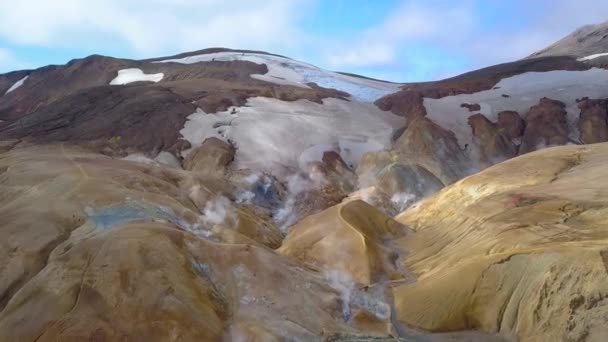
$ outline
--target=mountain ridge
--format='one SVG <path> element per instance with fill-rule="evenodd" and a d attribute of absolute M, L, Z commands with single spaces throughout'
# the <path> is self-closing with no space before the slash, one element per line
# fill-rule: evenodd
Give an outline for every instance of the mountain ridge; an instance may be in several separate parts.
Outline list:
<path fill-rule="evenodd" d="M 596 54 L 608 52 L 608 20 L 602 23 L 587 25 L 581 27 L 570 34 L 547 47 L 532 54 L 527 58 L 535 57 L 563 55 L 567 55 L 580 58 Z"/>

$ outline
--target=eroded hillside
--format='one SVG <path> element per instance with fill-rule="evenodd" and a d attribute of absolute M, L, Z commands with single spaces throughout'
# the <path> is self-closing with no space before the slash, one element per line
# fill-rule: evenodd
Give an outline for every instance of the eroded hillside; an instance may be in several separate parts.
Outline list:
<path fill-rule="evenodd" d="M 258 51 L 210 49 L 145 61 L 92 56 L 63 65 L 0 74 L 0 341 L 133 341 L 605 341 L 608 337 L 608 254 L 607 243 L 608 78 L 601 25 L 583 29 L 531 58 L 489 67 L 437 82 L 398 84 L 325 70 L 297 60 Z"/>

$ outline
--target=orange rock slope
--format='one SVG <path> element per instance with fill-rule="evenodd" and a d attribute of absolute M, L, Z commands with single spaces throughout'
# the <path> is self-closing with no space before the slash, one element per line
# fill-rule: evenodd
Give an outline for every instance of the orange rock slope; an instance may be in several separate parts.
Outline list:
<path fill-rule="evenodd" d="M 272 217 L 272 212 L 253 201 L 239 201 L 247 183 L 238 172 L 221 172 L 222 160 L 210 172 L 181 170 L 116 159 L 62 146 L 15 146 L 5 142 L 0 157 L 0 341 L 95 340 L 209 340 L 281 341 L 342 340 L 359 341 L 400 336 L 407 341 L 468 341 L 509 340 L 532 341 L 604 341 L 608 335 L 608 247 L 608 189 L 606 185 L 608 145 L 567 146 L 537 151 L 502 163 L 457 182 L 392 219 L 354 195 L 339 204 L 300 220 L 284 236 Z"/>
<path fill-rule="evenodd" d="M 456 183 L 397 217 L 397 221 L 412 227 L 416 232 L 401 239 L 398 244 L 408 252 L 406 267 L 417 275 L 417 282 L 398 286 L 393 289 L 399 320 L 417 327 L 434 331 L 477 329 L 494 332 L 523 341 L 605 341 L 608 336 L 608 221 L 608 186 L 604 180 L 607 176 L 608 144 L 575 146 L 547 149 L 510 160 Z"/>
<path fill-rule="evenodd" d="M 239 183 L 202 174 L 115 159 L 61 146 L 47 147 L 16 147 L 0 154 L 0 341 L 101 340 L 214 341 L 219 340 L 278 341 L 287 338 L 307 341 L 339 336 L 390 336 L 389 311 L 384 303 L 364 293 L 356 295 L 362 300 L 351 303 L 345 294 L 352 282 L 332 284 L 321 271 L 306 270 L 270 249 L 280 243 L 282 236 L 272 221 L 264 218 L 264 211 L 250 204 L 235 201 Z M 351 305 L 359 315 L 356 322 L 350 320 Z M 371 310 L 376 302 L 382 313 Z"/>
<path fill-rule="evenodd" d="M 390 288 L 398 328 L 411 327 L 434 332 L 465 331 L 478 330 L 510 340 L 529 341 L 605 341 L 608 336 L 608 224 L 608 187 L 604 180 L 607 176 L 608 144 L 546 149 L 507 161 L 455 183 L 396 217 L 403 226 L 378 214 L 376 210 L 353 197 L 342 204 L 307 218 L 293 227 L 279 251 L 303 264 L 328 270 L 339 270 L 364 286 L 384 284 Z M 486 341 L 490 334 L 475 338 Z"/>

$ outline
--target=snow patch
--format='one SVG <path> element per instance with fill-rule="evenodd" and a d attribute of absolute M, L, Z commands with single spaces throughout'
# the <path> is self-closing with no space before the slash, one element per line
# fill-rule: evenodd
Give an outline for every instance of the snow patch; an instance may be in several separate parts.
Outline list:
<path fill-rule="evenodd" d="M 152 82 L 157 83 L 161 81 L 164 77 L 164 73 L 152 74 L 145 74 L 141 69 L 135 68 L 128 69 L 123 69 L 118 71 L 117 77 L 113 79 L 110 83 L 110 85 L 123 85 L 135 82 Z"/>
<path fill-rule="evenodd" d="M 166 151 L 162 151 L 153 159 L 157 162 L 163 165 L 178 169 L 181 168 L 181 164 L 179 160 L 171 153 Z"/>
<path fill-rule="evenodd" d="M 267 74 L 263 75 L 259 74 L 251 74 L 250 77 L 259 80 L 263 81 L 280 85 L 284 85 L 293 86 L 310 89 L 311 88 L 307 85 L 280 77 Z"/>
<path fill-rule="evenodd" d="M 608 56 L 608 53 L 598 53 L 600 54 L 595 54 L 581 58 L 577 59 L 579 61 L 586 61 L 595 59 L 600 57 L 607 56 Z"/>
<path fill-rule="evenodd" d="M 175 59 L 171 59 L 155 62 L 159 63 L 166 63 L 171 62 L 175 63 L 188 64 L 215 61 L 247 61 L 259 64 L 265 64 L 269 70 L 265 75 L 254 74 L 250 77 L 260 80 L 281 85 L 291 85 L 309 89 L 308 83 L 315 83 L 321 87 L 337 89 L 349 93 L 354 98 L 360 101 L 372 102 L 383 96 L 399 91 L 400 85 L 392 83 L 346 75 L 321 69 L 313 65 L 288 58 L 263 54 L 232 52 L 220 52 Z"/>
<path fill-rule="evenodd" d="M 168 167 L 180 169 L 181 165 L 179 161 L 171 152 L 162 151 L 153 159 L 148 157 L 142 153 L 133 153 L 121 159 L 125 160 L 147 164 L 151 165 L 162 166 L 168 166 Z"/>
<path fill-rule="evenodd" d="M 132 153 L 121 159 L 125 160 L 130 161 L 147 164 L 154 165 L 158 164 L 154 161 L 154 160 L 146 156 L 142 153 Z"/>
<path fill-rule="evenodd" d="M 298 162 L 300 169 L 305 169 L 306 165 L 317 161 L 321 161 L 324 153 L 329 151 L 333 151 L 339 153 L 340 153 L 339 144 L 335 143 L 331 144 L 326 143 L 322 144 L 317 144 L 310 147 L 305 150 L 301 153 L 299 157 Z"/>
<path fill-rule="evenodd" d="M 302 152 L 299 157 L 298 164 L 301 169 L 305 169 L 309 163 L 321 161 L 324 153 L 328 151 L 332 151 L 337 152 L 350 168 L 354 168 L 359 162 L 362 156 L 366 153 L 380 151 L 386 147 L 377 142 L 365 139 L 357 140 L 353 138 L 348 139 L 340 139 L 336 142 L 331 144 L 325 143 L 314 145 Z"/>
<path fill-rule="evenodd" d="M 24 83 L 29 77 L 29 76 L 30 75 L 26 76 L 15 83 L 6 91 L 4 95 L 6 95 L 16 90 L 21 87 Z"/>
<path fill-rule="evenodd" d="M 461 147 L 467 144 L 472 144 L 471 128 L 468 124 L 468 117 L 472 115 L 467 109 L 459 107 L 463 103 L 479 103 L 482 108 L 481 112 L 491 121 L 496 122 L 498 113 L 507 110 L 517 111 L 522 117 L 528 112 L 531 106 L 537 105 L 541 97 L 546 97 L 563 102 L 566 106 L 570 137 L 574 141 L 578 140 L 578 132 L 577 123 L 580 113 L 575 99 L 584 97 L 595 98 L 608 98 L 608 70 L 593 68 L 585 71 L 564 71 L 530 72 L 503 79 L 494 86 L 500 89 L 493 89 L 470 94 L 451 96 L 438 99 L 424 98 L 424 103 L 427 113 L 427 117 L 444 128 L 454 132 Z M 510 97 L 502 97 L 503 94 Z"/>
<path fill-rule="evenodd" d="M 233 115 L 231 110 L 209 114 L 199 109 L 189 117 L 184 127 L 180 132 L 193 148 L 198 147 L 207 138 L 216 137 L 233 143 L 237 149 L 234 164 L 237 169 L 245 168 L 271 172 L 284 167 L 300 167 L 302 163 L 321 160 L 322 154 L 326 149 L 339 151 L 343 159 L 355 167 L 364 153 L 389 148 L 394 131 L 405 125 L 405 119 L 388 112 L 381 111 L 373 104 L 329 98 L 319 104 L 305 100 L 288 102 L 270 98 L 257 97 L 251 99 Z M 192 150 L 188 150 L 183 152 L 186 155 Z"/>

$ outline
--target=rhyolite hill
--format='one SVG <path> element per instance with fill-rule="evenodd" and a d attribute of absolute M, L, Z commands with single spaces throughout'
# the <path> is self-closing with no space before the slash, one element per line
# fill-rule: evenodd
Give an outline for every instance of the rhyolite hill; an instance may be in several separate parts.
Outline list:
<path fill-rule="evenodd" d="M 61 65 L 0 74 L 0 341 L 94 340 L 223 341 L 372 341 L 399 338 L 405 341 L 605 341 L 608 336 L 608 181 L 608 23 L 585 27 L 525 59 L 477 70 L 441 81 L 399 84 L 321 69 L 307 63 L 264 52 L 215 48 L 148 60 L 129 60 L 95 55 Z"/>

